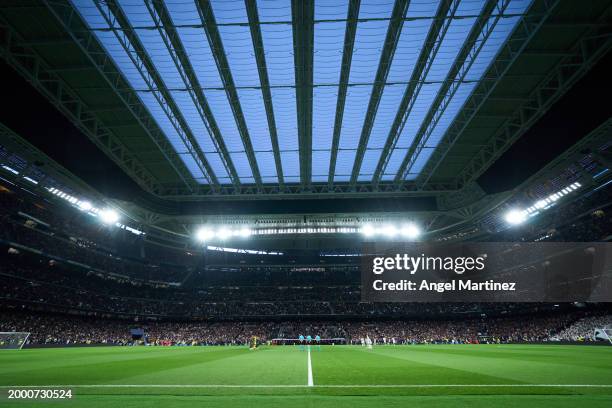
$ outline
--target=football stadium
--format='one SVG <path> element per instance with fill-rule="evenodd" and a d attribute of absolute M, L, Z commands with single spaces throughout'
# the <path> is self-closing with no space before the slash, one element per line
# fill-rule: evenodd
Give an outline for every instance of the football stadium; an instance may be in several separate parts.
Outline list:
<path fill-rule="evenodd" d="M 612 0 L 0 0 L 0 82 L 4 102 L 0 111 L 0 407 L 276 407 L 612 407 Z"/>

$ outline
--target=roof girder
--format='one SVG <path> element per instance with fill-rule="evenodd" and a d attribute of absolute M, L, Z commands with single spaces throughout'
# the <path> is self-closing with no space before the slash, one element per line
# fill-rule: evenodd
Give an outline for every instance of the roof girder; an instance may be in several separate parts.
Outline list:
<path fill-rule="evenodd" d="M 365 117 L 351 176 L 350 183 L 354 185 L 357 181 L 363 159 L 379 106 L 393 59 L 402 30 L 404 18 L 411 0 L 396 0 L 393 9 L 389 26 L 387 30 L 386 36 L 369 102 Z"/>
<path fill-rule="evenodd" d="M 380 182 L 405 123 L 412 110 L 425 78 L 430 69 L 452 20 L 445 17 L 448 15 L 454 16 L 459 4 L 459 0 L 443 0 L 440 3 L 436 12 L 436 18 L 432 23 L 410 78 L 409 83 L 405 91 L 397 113 L 392 125 L 380 158 L 375 171 L 372 182 L 376 185 Z"/>
<path fill-rule="evenodd" d="M 205 33 L 207 38 L 223 84 L 225 92 L 232 110 L 236 123 L 256 185 L 261 189 L 262 185 L 262 181 L 254 151 L 234 81 L 221 38 L 215 19 L 213 10 L 209 0 L 196 0 L 196 6 L 200 18 L 203 24 Z"/>
<path fill-rule="evenodd" d="M 335 173 L 335 169 L 343 118 L 345 104 L 348 87 L 349 78 L 355 39 L 360 5 L 360 0 L 349 0 L 349 5 L 347 15 L 347 22 L 345 32 L 343 50 L 336 108 L 333 133 L 328 182 L 329 187 L 332 188 Z"/>
<path fill-rule="evenodd" d="M 108 25 L 112 27 L 117 24 L 122 28 L 121 32 L 113 31 L 119 42 L 145 81 L 150 87 L 156 99 L 170 120 L 173 126 L 181 138 L 185 146 L 209 183 L 214 186 L 219 185 L 212 168 L 205 157 L 180 110 L 176 105 L 162 78 L 159 74 L 140 40 L 130 24 L 120 5 L 114 0 L 94 0 L 95 5 Z"/>
<path fill-rule="evenodd" d="M 275 118 L 272 102 L 272 97 L 270 89 L 270 84 L 268 75 L 263 43 L 256 0 L 245 0 L 245 4 L 247 13 L 255 57 L 257 65 L 261 88 L 268 125 L 275 161 L 275 165 L 280 187 L 283 188 L 284 180 L 278 137 Z"/>
<path fill-rule="evenodd" d="M 395 177 L 395 182 L 402 184 L 428 140 L 439 120 L 458 89 L 460 84 L 467 74 L 470 68 L 501 17 L 502 12 L 509 6 L 510 0 L 487 0 L 482 11 L 471 29 L 466 40 L 463 44 L 444 81 L 421 124 Z M 493 23 L 489 25 L 489 19 L 497 6 L 500 15 L 493 18 Z M 459 80 L 455 79 L 459 74 Z"/>
<path fill-rule="evenodd" d="M 512 35 L 505 43 L 490 67 L 481 79 L 472 94 L 468 99 L 447 130 L 442 140 L 423 169 L 422 173 L 418 178 L 418 185 L 420 189 L 429 181 L 448 153 L 459 139 L 474 117 L 502 79 L 507 78 L 506 74 L 528 44 L 554 10 L 559 3 L 559 0 L 535 0 L 525 17 L 521 19 Z"/>
<path fill-rule="evenodd" d="M 168 11 L 164 2 L 159 0 L 146 0 L 145 4 L 153 20 L 156 24 L 159 32 L 174 62 L 176 67 L 184 82 L 201 119 L 207 129 L 216 148 L 219 153 L 222 162 L 234 185 L 238 185 L 240 182 L 236 171 L 218 126 L 194 70 L 177 32 L 172 26 L 172 21 Z"/>
<path fill-rule="evenodd" d="M 58 0 L 42 0 L 47 8 L 55 17 L 71 38 L 96 69 L 109 86 L 131 113 L 160 151 L 185 185 L 192 192 L 196 186 L 188 170 L 175 151 L 149 112 L 143 105 L 135 91 L 129 86 L 123 76 L 101 46 L 93 33 L 89 31 L 79 14 L 69 2 Z"/>
<path fill-rule="evenodd" d="M 458 179 L 460 185 L 464 185 L 479 176 L 486 169 L 539 119 L 547 112 L 549 107 L 557 101 L 581 78 L 596 64 L 599 59 L 612 49 L 612 6 L 600 17 L 599 22 L 607 22 L 607 24 L 595 24 L 591 28 L 574 47 L 570 55 L 557 65 L 532 93 L 530 97 L 507 119 L 505 123 L 490 141 L 475 155 L 459 174 Z M 428 172 L 422 184 L 417 178 L 417 183 L 419 187 L 430 180 L 432 172 Z"/>
<path fill-rule="evenodd" d="M 298 134 L 301 184 L 307 189 L 311 183 L 312 163 L 312 137 L 313 63 L 314 23 L 314 0 L 292 0 L 291 6 L 292 10 L 294 57 Z"/>
<path fill-rule="evenodd" d="M 45 97 L 96 145 L 103 151 L 140 186 L 147 191 L 159 195 L 162 191 L 162 186 L 124 145 L 110 129 L 96 117 L 69 87 L 65 85 L 62 79 L 48 67 L 47 63 L 43 60 L 29 47 L 21 45 L 23 38 L 0 18 L 0 31 L 5 39 L 0 45 L 0 54 L 5 61 L 16 70 L 37 90 Z M 191 192 L 189 184 L 185 184 L 186 189 Z"/>

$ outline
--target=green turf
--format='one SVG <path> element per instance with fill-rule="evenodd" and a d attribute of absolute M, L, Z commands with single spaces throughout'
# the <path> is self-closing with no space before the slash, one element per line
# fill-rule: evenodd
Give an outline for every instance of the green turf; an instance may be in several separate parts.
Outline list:
<path fill-rule="evenodd" d="M 307 352 L 295 347 L 264 347 L 254 352 L 242 347 L 128 347 L 0 350 L 0 407 L 46 406 L 45 402 L 11 402 L 6 399 L 6 386 L 73 386 L 74 400 L 54 403 L 74 407 L 189 407 L 197 405 L 209 407 L 285 407 L 293 405 L 311 407 L 403 407 L 408 406 L 441 407 L 612 407 L 612 347 L 540 345 L 438 345 L 434 346 L 382 346 L 369 350 L 356 346 L 325 346 L 311 351 L 314 387 L 307 387 Z"/>

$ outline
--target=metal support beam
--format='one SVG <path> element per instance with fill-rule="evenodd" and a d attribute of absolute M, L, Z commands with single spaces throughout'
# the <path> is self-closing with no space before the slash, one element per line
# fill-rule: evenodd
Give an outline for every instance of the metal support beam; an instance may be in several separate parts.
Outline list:
<path fill-rule="evenodd" d="M 216 22 L 213 10 L 209 0 L 196 0 L 196 6 L 208 40 L 221 78 L 224 85 L 225 91 L 235 119 L 237 127 L 243 143 L 256 185 L 261 189 L 262 182 L 254 151 L 240 103 L 238 95 L 219 31 Z"/>
<path fill-rule="evenodd" d="M 376 185 L 380 182 L 404 126 L 410 114 L 429 71 L 431 67 L 445 35 L 453 19 L 445 17 L 449 15 L 454 16 L 459 4 L 459 0 L 442 0 L 439 5 L 436 14 L 436 18 L 432 23 L 417 60 L 401 102 L 376 168 L 372 182 Z"/>
<path fill-rule="evenodd" d="M 272 102 L 272 98 L 263 43 L 258 13 L 256 0 L 245 0 L 245 4 L 249 21 L 251 35 L 260 81 L 262 95 L 266 112 L 267 120 L 275 161 L 276 170 L 280 186 L 282 191 L 284 184 L 284 180 L 276 125 Z"/>
<path fill-rule="evenodd" d="M 293 41 L 296 90 L 297 117 L 299 148 L 301 183 L 307 190 L 311 182 L 312 164 L 312 131 L 313 73 L 314 19 L 314 0 L 292 0 Z"/>
<path fill-rule="evenodd" d="M 385 85 L 397 46 L 402 29 L 403 21 L 409 5 L 409 0 L 396 0 L 387 32 L 377 71 L 360 138 L 350 180 L 350 184 L 356 184 L 363 159 L 374 123 Z"/>
<path fill-rule="evenodd" d="M 166 7 L 164 2 L 160 0 L 146 0 L 145 4 L 153 20 L 158 28 L 158 31 L 163 40 L 174 63 L 200 116 L 219 154 L 224 167 L 231 179 L 234 185 L 239 185 L 239 179 L 236 171 L 218 126 L 207 101 L 194 69 L 190 61 L 177 32 L 172 25 L 172 20 Z"/>
<path fill-rule="evenodd" d="M 477 86 L 447 131 L 442 140 L 417 179 L 417 184 L 421 189 L 428 183 L 449 152 L 462 135 L 497 85 L 503 79 L 509 79 L 506 74 L 536 33 L 548 18 L 559 1 L 550 1 L 536 0 L 532 5 L 528 13 L 519 23 L 517 27 Z M 486 163 L 481 160 L 478 165 L 475 158 L 464 170 L 461 177 L 457 178 L 457 183 L 463 185 L 466 180 L 473 180 L 476 173 L 480 174 L 484 170 Z M 528 96 L 522 106 L 529 106 L 529 104 L 538 103 Z M 481 153 L 486 149 L 498 157 L 497 149 L 491 147 L 482 149 Z M 507 134 L 514 133 L 510 129 L 506 130 L 507 126 L 503 126 L 501 133 Z M 499 139 L 498 135 L 489 145 L 496 144 L 495 139 Z M 594 27 L 593 30 L 601 30 L 606 28 Z M 480 160 L 484 152 L 476 156 Z M 551 75 L 558 75 L 556 71 Z M 518 117 L 524 117 L 522 113 Z"/>
<path fill-rule="evenodd" d="M 4 40 L 0 44 L 0 56 L 45 97 L 97 146 L 142 188 L 156 195 L 162 195 L 163 187 L 140 162 L 132 152 L 126 148 L 116 135 L 104 124 L 96 116 L 64 82 L 38 55 L 35 51 L 22 45 L 26 41 L 5 21 L 0 19 L 0 31 Z M 163 137 L 160 130 L 153 126 L 147 127 L 146 113 L 131 97 L 126 105 L 159 148 L 165 154 L 168 143 Z M 65 18 L 64 22 L 72 22 L 65 27 L 73 27 L 79 24 L 70 7 L 66 9 L 66 4 L 62 2 L 63 11 L 60 15 Z M 190 195 L 193 186 L 184 179 L 185 193 Z M 82 43 L 89 47 L 94 48 L 94 41 Z M 178 175 L 183 174 L 177 169 Z"/>
<path fill-rule="evenodd" d="M 571 55 L 560 62 L 532 93 L 530 98 L 515 111 L 485 147 L 478 152 L 461 172 L 458 177 L 458 185 L 463 185 L 475 179 L 496 160 L 543 115 L 557 101 L 605 55 L 612 50 L 612 6 L 598 20 L 607 24 L 595 24 L 589 32 L 585 34 L 577 44 L 573 47 Z M 423 186 L 430 180 L 431 176 L 452 145 L 445 144 L 444 155 L 437 156 L 438 161 L 417 185 Z M 461 134 L 450 133 L 453 142 L 457 140 Z"/>
<path fill-rule="evenodd" d="M 423 120 L 399 169 L 394 181 L 398 184 L 402 184 L 429 140 L 430 136 L 459 88 L 460 84 L 467 75 L 482 48 L 501 18 L 501 14 L 505 11 L 511 0 L 488 0 L 485 4 L 481 13 L 472 27 L 468 35 L 447 75 L 446 80 L 442 85 Z M 498 12 L 498 17 L 490 18 L 494 11 Z"/>
<path fill-rule="evenodd" d="M 349 78 L 355 39 L 360 5 L 360 0 L 350 0 L 347 17 L 347 22 L 345 31 L 343 51 L 336 109 L 331 153 L 328 184 L 331 189 L 333 183 L 341 130 Z"/>
<path fill-rule="evenodd" d="M 214 172 L 200 148 L 196 138 L 192 133 L 180 110 L 176 105 L 162 78 L 157 71 L 149 56 L 122 9 L 116 0 L 93 0 L 96 6 L 107 24 L 111 27 L 122 27 L 121 31 L 114 31 L 115 36 L 146 83 L 153 92 L 153 94 L 182 140 L 187 150 L 197 164 L 207 182 L 214 186 L 218 186 L 218 182 Z"/>

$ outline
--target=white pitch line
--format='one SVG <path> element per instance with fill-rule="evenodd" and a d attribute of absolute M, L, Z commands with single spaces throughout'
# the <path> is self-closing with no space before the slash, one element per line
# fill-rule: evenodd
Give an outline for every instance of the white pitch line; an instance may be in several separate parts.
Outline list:
<path fill-rule="evenodd" d="M 308 346 L 308 382 L 307 386 L 309 387 L 313 387 L 314 385 L 312 369 L 311 356 L 310 350 L 310 346 Z"/>
<path fill-rule="evenodd" d="M 28 388 L 137 388 L 303 388 L 312 387 L 315 385 L 302 385 L 294 384 L 285 385 L 275 384 L 263 385 L 247 384 L 243 385 L 231 384 L 75 384 L 71 385 L 0 385 L 0 389 L 9 388 L 21 389 Z M 465 387 L 492 388 L 496 387 L 513 388 L 537 387 L 542 388 L 548 387 L 557 388 L 572 387 L 583 388 L 612 388 L 612 384 L 358 384 L 354 385 L 346 384 L 330 384 L 328 385 L 316 385 L 317 388 L 443 388 L 447 387 L 458 388 Z"/>

